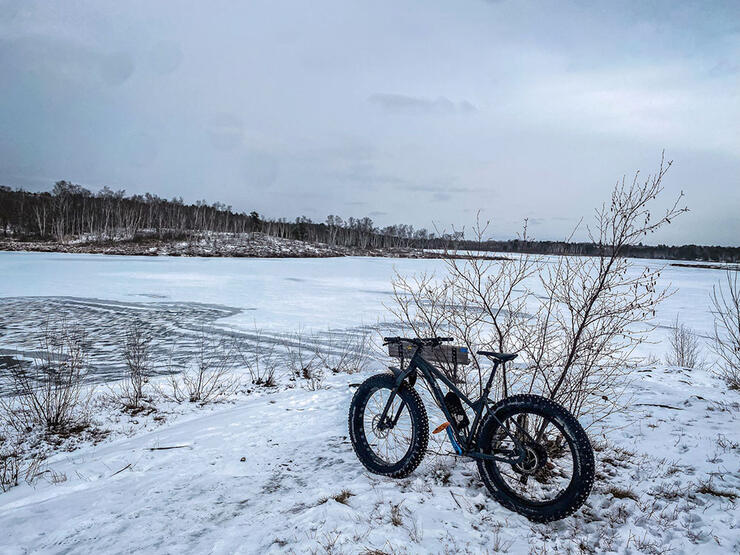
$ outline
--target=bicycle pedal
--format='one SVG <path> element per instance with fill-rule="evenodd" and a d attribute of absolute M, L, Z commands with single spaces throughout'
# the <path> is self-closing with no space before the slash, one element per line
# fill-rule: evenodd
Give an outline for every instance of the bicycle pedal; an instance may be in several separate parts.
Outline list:
<path fill-rule="evenodd" d="M 435 434 L 437 434 L 447 429 L 450 424 L 449 422 L 445 422 L 436 428 L 435 428 L 432 433 Z"/>

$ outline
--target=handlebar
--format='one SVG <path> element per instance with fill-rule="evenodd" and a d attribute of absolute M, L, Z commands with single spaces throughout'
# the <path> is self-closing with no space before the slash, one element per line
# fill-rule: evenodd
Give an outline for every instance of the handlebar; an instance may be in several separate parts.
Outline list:
<path fill-rule="evenodd" d="M 384 341 L 383 345 L 405 342 L 416 345 L 420 347 L 427 346 L 438 346 L 444 342 L 451 342 L 455 340 L 450 337 L 415 338 L 406 338 L 397 336 L 395 337 L 384 337 L 383 340 Z"/>

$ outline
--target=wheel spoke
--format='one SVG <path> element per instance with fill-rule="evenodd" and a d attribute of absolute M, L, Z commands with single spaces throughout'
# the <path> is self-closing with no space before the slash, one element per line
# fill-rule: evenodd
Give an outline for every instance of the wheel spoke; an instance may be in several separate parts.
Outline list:
<path fill-rule="evenodd" d="M 387 404 L 391 393 L 390 389 L 379 389 L 373 393 L 369 401 L 367 402 L 363 419 L 368 444 L 375 455 L 387 464 L 394 464 L 400 461 L 406 454 L 410 448 L 412 439 L 410 414 L 407 407 L 397 395 L 390 404 L 385 421 L 381 423 L 380 418 Z M 383 427 L 395 419 L 398 414 L 398 418 L 394 427 Z"/>
<path fill-rule="evenodd" d="M 564 436 L 557 424 L 545 416 L 522 410 L 508 416 L 494 432 L 488 452 L 517 451 L 517 441 L 524 449 L 527 455 L 515 464 L 498 461 L 489 461 L 485 462 L 492 475 L 497 476 L 502 485 L 513 495 L 528 502 L 543 503 L 551 501 L 562 495 L 574 478 L 575 462 L 573 447 Z"/>

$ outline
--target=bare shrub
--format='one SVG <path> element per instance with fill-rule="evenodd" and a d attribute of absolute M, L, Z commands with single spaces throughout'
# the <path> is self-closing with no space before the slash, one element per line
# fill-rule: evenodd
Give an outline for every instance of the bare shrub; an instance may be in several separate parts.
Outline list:
<path fill-rule="evenodd" d="M 695 369 L 702 366 L 701 356 L 701 349 L 699 339 L 695 332 L 691 328 L 680 322 L 677 316 L 669 338 L 670 350 L 666 358 L 666 364 L 683 368 Z"/>
<path fill-rule="evenodd" d="M 542 383 L 547 396 L 560 402 L 577 415 L 589 412 L 595 420 L 620 407 L 620 398 L 629 375 L 634 368 L 632 357 L 634 350 L 647 339 L 647 335 L 654 327 L 645 322 L 654 315 L 656 306 L 670 294 L 669 290 L 657 286 L 660 269 L 638 269 L 633 261 L 624 256 L 625 249 L 667 224 L 688 209 L 679 206 L 683 193 L 656 219 L 652 219 L 651 206 L 663 190 L 662 180 L 671 164 L 662 161 L 657 173 L 640 182 L 638 172 L 629 186 L 624 179 L 613 189 L 610 203 L 597 210 L 593 227 L 587 229 L 589 237 L 598 248 L 598 255 L 593 257 L 560 257 L 539 276 L 546 293 L 535 320 L 523 337 L 523 349 L 533 362 L 533 381 Z"/>
<path fill-rule="evenodd" d="M 275 341 L 267 338 L 262 330 L 255 329 L 250 345 L 240 340 L 234 340 L 234 351 L 238 361 L 244 366 L 248 372 L 252 383 L 259 386 L 270 387 L 277 385 L 276 378 L 276 372 L 281 364 L 281 357 L 277 349 Z"/>
<path fill-rule="evenodd" d="M 8 450 L 0 451 L 0 492 L 7 492 L 10 488 L 18 485 L 21 471 L 20 455 L 15 451 Z"/>
<path fill-rule="evenodd" d="M 371 346 L 370 333 L 330 333 L 328 343 L 323 350 L 316 348 L 316 356 L 324 367 L 335 373 L 346 373 L 350 374 L 362 371 L 369 365 Z"/>
<path fill-rule="evenodd" d="M 739 276 L 740 272 L 728 270 L 726 276 L 726 283 L 715 285 L 711 295 L 714 324 L 713 350 L 719 358 L 719 365 L 717 373 L 727 384 L 731 389 L 740 390 L 740 281 Z"/>
<path fill-rule="evenodd" d="M 628 488 L 623 488 L 613 485 L 611 485 L 605 489 L 603 493 L 611 496 L 616 499 L 630 499 L 636 502 L 639 502 L 639 495 L 632 490 Z"/>
<path fill-rule="evenodd" d="M 308 341 L 304 332 L 300 330 L 286 340 L 287 360 L 288 366 L 292 374 L 299 376 L 307 370 L 317 366 L 321 363 L 320 357 L 318 356 L 316 346 Z"/>
<path fill-rule="evenodd" d="M 717 488 L 712 484 L 711 479 L 703 481 L 699 481 L 699 488 L 697 489 L 697 493 L 707 495 L 715 496 L 715 497 L 727 499 L 733 502 L 740 497 L 738 494 L 733 491 L 721 490 Z"/>
<path fill-rule="evenodd" d="M 347 489 L 343 489 L 337 494 L 332 495 L 328 497 L 322 497 L 318 500 L 317 505 L 321 505 L 327 503 L 330 498 L 341 504 L 348 505 L 348 499 L 356 495 Z"/>
<path fill-rule="evenodd" d="M 452 335 L 468 349 L 472 363 L 467 369 L 460 369 L 448 364 L 441 365 L 444 372 L 467 394 L 482 393 L 486 359 L 477 355 L 477 350 L 487 347 L 501 352 L 514 348 L 511 342 L 514 337 L 514 327 L 521 324 L 521 316 L 531 292 L 522 284 L 538 269 L 538 258 L 523 254 L 501 260 L 484 259 L 469 253 L 454 253 L 445 259 L 448 274 L 440 278 L 433 274 L 423 274 L 407 277 L 396 274 L 392 284 L 395 304 L 388 309 L 418 337 Z M 477 221 L 473 230 L 476 240 L 484 240 L 488 225 Z M 523 234 L 526 241 L 526 227 Z"/>
<path fill-rule="evenodd" d="M 402 507 L 403 501 L 396 503 L 390 502 L 390 521 L 393 526 L 399 527 L 403 525 L 403 514 L 401 509 Z"/>
<path fill-rule="evenodd" d="M 29 485 L 33 485 L 41 476 L 45 474 L 41 469 L 44 463 L 43 457 L 31 457 L 27 462 L 24 469 L 21 470 L 24 477 L 24 481 Z"/>
<path fill-rule="evenodd" d="M 205 404 L 234 393 L 238 387 L 239 383 L 233 372 L 234 360 L 232 349 L 226 341 L 212 338 L 202 329 L 196 339 L 196 352 L 192 360 L 182 371 L 179 376 L 173 373 L 169 379 L 169 391 L 160 391 L 164 397 L 179 403 L 186 402 Z"/>
<path fill-rule="evenodd" d="M 46 431 L 61 433 L 86 424 L 89 395 L 85 395 L 83 383 L 88 372 L 86 335 L 81 328 L 69 326 L 64 323 L 55 326 L 48 323 L 43 328 L 38 348 L 30 365 L 18 364 L 8 369 L 13 395 L 0 398 L 0 415 L 7 425 L 22 433 L 30 429 L 40 428 Z"/>
<path fill-rule="evenodd" d="M 314 343 L 308 342 L 304 333 L 300 330 L 287 341 L 287 361 L 289 369 L 294 378 L 304 380 L 304 387 L 312 391 L 320 389 L 323 383 L 324 375 L 321 358 L 319 355 L 319 347 Z"/>
<path fill-rule="evenodd" d="M 473 361 L 465 377 L 464 391 L 481 390 L 487 368 L 475 353 L 482 345 L 496 351 L 521 353 L 520 363 L 512 366 L 498 387 L 504 396 L 514 385 L 518 391 L 540 393 L 563 404 L 576 415 L 590 414 L 594 422 L 620 407 L 620 396 L 634 367 L 632 355 L 636 347 L 645 341 L 652 326 L 646 323 L 654 314 L 655 307 L 671 292 L 656 286 L 660 270 L 637 269 L 635 263 L 624 256 L 627 248 L 670 222 L 687 209 L 679 206 L 682 194 L 656 220 L 651 217 L 651 206 L 663 190 L 662 181 L 671 164 L 662 161 L 657 173 L 639 182 L 639 172 L 629 184 L 623 178 L 613 189 L 610 201 L 596 211 L 593 225 L 586 228 L 587 234 L 597 249 L 596 255 L 585 257 L 561 256 L 547 260 L 528 255 L 526 223 L 521 240 L 523 254 L 510 256 L 505 260 L 490 260 L 473 253 L 453 253 L 445 258 L 447 273 L 443 276 L 423 275 L 409 278 L 397 275 L 393 283 L 395 304 L 390 310 L 417 335 L 453 336 L 470 350 Z M 487 226 L 477 222 L 474 231 L 476 238 L 483 242 Z"/>
<path fill-rule="evenodd" d="M 316 391 L 323 388 L 324 374 L 324 370 L 320 367 L 313 366 L 315 367 L 304 367 L 299 377 L 304 380 L 303 386 L 310 391 Z"/>
<path fill-rule="evenodd" d="M 152 368 L 152 337 L 142 322 L 136 321 L 131 323 L 126 331 L 123 349 L 123 355 L 126 365 L 126 375 L 120 389 L 119 396 L 125 407 L 134 410 L 140 408 L 144 397 L 144 386 L 147 382 Z"/>

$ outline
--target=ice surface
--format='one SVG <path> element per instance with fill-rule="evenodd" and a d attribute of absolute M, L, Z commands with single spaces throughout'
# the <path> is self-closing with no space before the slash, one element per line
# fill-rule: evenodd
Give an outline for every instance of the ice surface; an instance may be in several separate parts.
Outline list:
<path fill-rule="evenodd" d="M 432 267 L 441 267 L 438 261 L 352 257 L 324 259 L 281 259 L 142 257 L 115 257 L 103 255 L 79 255 L 1 252 L 0 257 L 0 297 L 33 296 L 72 296 L 121 301 L 165 299 L 169 301 L 212 303 L 239 308 L 245 311 L 223 323 L 252 327 L 254 320 L 261 327 L 293 330 L 299 327 L 317 329 L 353 327 L 364 322 L 371 323 L 386 315 L 382 305 L 390 291 L 390 279 L 396 266 L 403 272 Z"/>
<path fill-rule="evenodd" d="M 316 259 L 284 259 L 145 257 L 0 252 L 0 297 L 37 296 L 69 296 L 121 301 L 165 301 L 210 303 L 242 309 L 237 315 L 221 320 L 220 324 L 245 328 L 259 327 L 290 331 L 300 328 L 311 330 L 341 329 L 388 320 L 388 313 L 384 306 L 391 301 L 391 279 L 395 270 L 403 274 L 427 271 L 444 272 L 444 262 L 440 260 L 351 257 Z M 698 333 L 708 336 L 713 328 L 708 299 L 712 286 L 722 278 L 723 270 L 675 267 L 664 261 L 634 260 L 635 273 L 645 267 L 664 268 L 658 285 L 670 285 L 678 291 L 660 307 L 654 323 L 664 329 L 670 327 L 677 315 Z"/>

